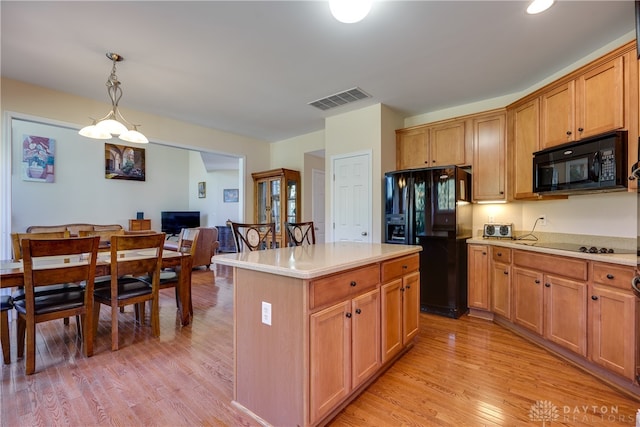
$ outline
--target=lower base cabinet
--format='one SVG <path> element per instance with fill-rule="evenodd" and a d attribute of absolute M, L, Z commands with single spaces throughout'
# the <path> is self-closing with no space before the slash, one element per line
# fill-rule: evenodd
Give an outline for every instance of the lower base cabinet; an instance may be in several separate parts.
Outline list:
<path fill-rule="evenodd" d="M 312 422 L 319 419 L 335 406 L 355 388 L 377 371 L 380 366 L 380 291 L 378 289 L 310 315 L 310 358 L 311 386 L 310 401 Z"/>

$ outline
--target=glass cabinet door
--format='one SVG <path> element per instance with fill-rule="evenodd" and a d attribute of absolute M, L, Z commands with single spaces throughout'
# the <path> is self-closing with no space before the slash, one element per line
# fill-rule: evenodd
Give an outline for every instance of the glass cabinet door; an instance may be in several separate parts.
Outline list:
<path fill-rule="evenodd" d="M 256 187 L 257 195 L 257 204 L 256 209 L 257 219 L 257 223 L 264 223 L 268 222 L 268 210 L 269 210 L 267 194 L 268 187 L 266 181 L 262 181 L 257 183 Z"/>
<path fill-rule="evenodd" d="M 270 182 L 270 186 L 271 190 L 270 194 L 271 200 L 271 216 L 270 221 L 275 222 L 276 233 L 280 233 L 281 228 L 280 223 L 281 202 L 280 201 L 280 179 L 275 179 Z"/>
<path fill-rule="evenodd" d="M 296 217 L 297 193 L 298 192 L 297 185 L 297 181 L 293 180 L 288 180 L 286 193 L 287 197 L 287 209 L 286 216 L 287 214 L 286 222 L 298 222 Z"/>

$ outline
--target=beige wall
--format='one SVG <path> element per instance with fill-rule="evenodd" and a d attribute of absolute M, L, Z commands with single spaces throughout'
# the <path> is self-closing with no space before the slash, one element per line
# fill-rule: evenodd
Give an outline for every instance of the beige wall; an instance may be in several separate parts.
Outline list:
<path fill-rule="evenodd" d="M 234 155 L 245 158 L 245 172 L 244 181 L 246 189 L 252 189 L 251 172 L 270 169 L 270 143 L 217 130 L 132 110 L 121 109 L 126 118 L 142 124 L 140 130 L 154 143 L 182 148 L 217 152 Z M 16 113 L 56 121 L 73 128 L 78 129 L 90 123 L 88 117 L 101 116 L 109 111 L 110 105 L 9 79 L 2 78 L 0 103 L 4 118 L 6 113 Z M 246 197 L 245 214 L 248 218 L 252 217 L 253 207 L 253 197 Z"/>

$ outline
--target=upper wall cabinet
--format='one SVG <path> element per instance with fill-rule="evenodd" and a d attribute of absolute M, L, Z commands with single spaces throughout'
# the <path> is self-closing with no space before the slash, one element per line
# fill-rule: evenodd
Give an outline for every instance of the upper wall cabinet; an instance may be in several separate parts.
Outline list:
<path fill-rule="evenodd" d="M 525 199 L 534 197 L 533 188 L 533 153 L 539 150 L 539 98 L 535 98 L 531 100 L 523 103 L 510 106 L 508 110 L 508 131 L 509 151 L 511 158 L 509 165 L 510 169 L 509 174 L 513 199 Z"/>
<path fill-rule="evenodd" d="M 589 69 L 572 80 L 560 84 L 549 89 L 541 94 L 541 119 L 542 149 L 581 139 L 613 130 L 625 128 L 624 105 L 626 89 L 624 83 L 624 58 L 620 56 L 601 65 Z"/>
<path fill-rule="evenodd" d="M 465 154 L 466 150 L 467 125 L 465 120 L 455 120 L 443 122 L 433 123 L 429 125 L 396 130 L 396 166 L 398 170 L 450 165 L 464 165 L 466 158 Z"/>
<path fill-rule="evenodd" d="M 506 139 L 505 135 L 506 127 L 506 115 L 504 109 L 488 114 L 474 117 L 472 121 L 473 125 L 473 201 L 506 201 Z"/>

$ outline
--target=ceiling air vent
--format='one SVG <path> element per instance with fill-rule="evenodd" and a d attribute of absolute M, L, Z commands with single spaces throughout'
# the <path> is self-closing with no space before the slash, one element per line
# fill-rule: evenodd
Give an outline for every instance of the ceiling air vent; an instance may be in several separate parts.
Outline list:
<path fill-rule="evenodd" d="M 324 111 L 336 107 L 370 97 L 370 95 L 366 93 L 359 88 L 357 87 L 351 89 L 314 101 L 307 104 Z"/>

